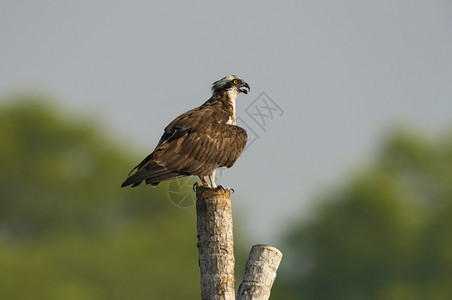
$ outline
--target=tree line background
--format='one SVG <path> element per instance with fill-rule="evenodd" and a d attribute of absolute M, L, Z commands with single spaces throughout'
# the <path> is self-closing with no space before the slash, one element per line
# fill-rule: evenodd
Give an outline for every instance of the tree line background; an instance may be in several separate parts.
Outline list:
<path fill-rule="evenodd" d="M 142 186 L 132 191 L 118 188 L 131 167 L 142 156 L 104 132 L 96 122 L 56 108 L 43 97 L 29 95 L 1 100 L 0 117 L 0 299 L 200 299 L 199 270 L 197 261 L 195 209 L 178 209 L 168 201 L 167 182 L 155 189 Z M 408 129 L 389 131 L 373 161 L 369 161 L 362 170 L 342 176 L 348 179 L 339 187 L 333 187 L 316 199 L 317 205 L 308 219 L 294 220 L 283 235 L 285 240 L 279 247 L 285 254 L 272 293 L 272 299 L 450 299 L 452 292 L 452 157 L 452 132 L 431 136 Z M 249 245 L 241 245 L 236 242 L 238 283 Z M 235 236 L 241 236 L 240 226 L 235 226 Z M 183 192 L 192 193 L 190 187 Z"/>

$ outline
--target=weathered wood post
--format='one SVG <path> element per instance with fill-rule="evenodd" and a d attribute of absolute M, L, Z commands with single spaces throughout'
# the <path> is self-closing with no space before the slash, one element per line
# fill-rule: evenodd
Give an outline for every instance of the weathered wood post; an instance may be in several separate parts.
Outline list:
<path fill-rule="evenodd" d="M 198 239 L 199 264 L 201 273 L 201 299 L 224 299 L 226 300 L 235 299 L 235 287 L 234 266 L 235 262 L 233 248 L 233 227 L 230 194 L 230 189 L 214 188 L 208 188 L 197 185 L 196 190 L 197 201 L 196 204 Z"/>
<path fill-rule="evenodd" d="M 235 300 L 235 284 L 234 267 L 235 261 L 233 247 L 233 227 L 230 192 L 230 188 L 214 188 L 204 187 L 198 184 L 196 188 L 196 194 L 197 200 L 196 204 L 197 220 L 199 264 L 201 273 L 201 300 Z M 254 245 L 251 250 L 242 283 L 239 289 L 238 300 L 265 300 L 270 298 L 270 291 L 276 276 L 276 272 L 283 255 L 277 248 L 266 245 Z"/>
<path fill-rule="evenodd" d="M 269 299 L 272 286 L 276 277 L 276 273 L 282 258 L 282 253 L 274 247 L 267 245 L 254 245 L 250 252 L 242 282 L 239 288 L 237 300 L 260 300 Z"/>

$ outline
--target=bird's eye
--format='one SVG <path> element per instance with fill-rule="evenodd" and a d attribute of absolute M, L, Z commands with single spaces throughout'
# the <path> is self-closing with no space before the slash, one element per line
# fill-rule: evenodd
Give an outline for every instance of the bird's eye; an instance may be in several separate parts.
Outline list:
<path fill-rule="evenodd" d="M 234 84 L 238 84 L 238 80 L 236 79 L 234 79 L 233 82 Z"/>

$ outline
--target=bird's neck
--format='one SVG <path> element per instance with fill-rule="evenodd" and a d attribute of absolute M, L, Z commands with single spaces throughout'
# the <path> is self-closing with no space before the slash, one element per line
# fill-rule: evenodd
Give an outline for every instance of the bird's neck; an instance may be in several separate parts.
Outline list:
<path fill-rule="evenodd" d="M 227 124 L 234 125 L 236 125 L 236 97 L 233 101 L 231 98 L 230 103 L 231 107 L 232 105 L 232 115 L 231 115 L 229 120 L 228 120 Z"/>
<path fill-rule="evenodd" d="M 217 101 L 221 103 L 221 105 L 225 111 L 227 111 L 229 118 L 227 121 L 227 124 L 234 125 L 236 124 L 236 101 L 239 93 L 236 91 L 232 90 L 228 90 L 218 94 L 214 94 L 211 99 L 214 101 Z"/>

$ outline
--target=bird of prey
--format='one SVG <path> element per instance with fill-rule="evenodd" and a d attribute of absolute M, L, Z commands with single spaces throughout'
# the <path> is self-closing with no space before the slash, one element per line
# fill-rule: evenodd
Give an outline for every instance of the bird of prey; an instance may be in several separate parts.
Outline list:
<path fill-rule="evenodd" d="M 186 112 L 175 119 L 165 128 L 162 136 L 154 151 L 132 170 L 122 186 L 137 186 L 143 181 L 156 187 L 160 182 L 192 175 L 198 176 L 204 186 L 217 187 L 215 183 L 215 170 L 220 167 L 232 167 L 245 147 L 247 140 L 247 133 L 243 128 L 236 126 L 236 99 L 241 92 L 247 94 L 250 90 L 249 85 L 240 77 L 233 75 L 229 75 L 217 81 L 212 84 L 212 97 L 200 106 Z M 211 186 L 207 181 L 206 176 L 210 178 Z"/>

